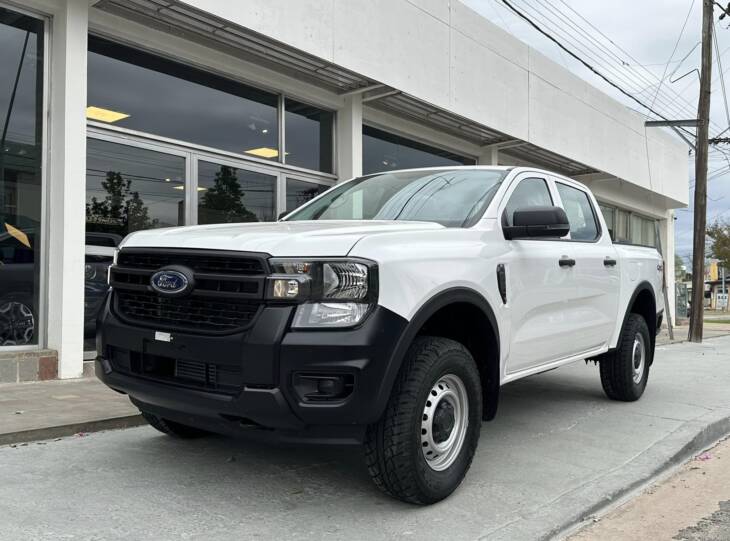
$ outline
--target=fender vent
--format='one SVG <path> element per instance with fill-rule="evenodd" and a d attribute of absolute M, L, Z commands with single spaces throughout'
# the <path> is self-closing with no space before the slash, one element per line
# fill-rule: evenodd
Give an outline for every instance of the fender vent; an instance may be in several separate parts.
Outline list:
<path fill-rule="evenodd" d="M 496 275 L 497 273 L 497 283 L 499 291 L 503 304 L 507 303 L 506 278 L 506 273 L 504 264 L 499 263 L 497 266 Z"/>

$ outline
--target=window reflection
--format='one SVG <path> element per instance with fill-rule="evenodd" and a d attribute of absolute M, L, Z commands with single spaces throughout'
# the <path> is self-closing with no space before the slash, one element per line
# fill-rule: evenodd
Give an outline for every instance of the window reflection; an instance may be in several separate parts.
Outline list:
<path fill-rule="evenodd" d="M 43 22 L 0 7 L 0 84 L 0 347 L 37 344 L 38 285 L 40 265 L 41 205 L 41 169 L 43 61 Z"/>
<path fill-rule="evenodd" d="M 474 165 L 475 160 L 413 141 L 369 126 L 363 126 L 363 174 L 368 174 L 399 169 L 445 166 Z"/>
<path fill-rule="evenodd" d="M 287 178 L 286 183 L 286 212 L 288 213 L 294 210 L 323 192 L 330 188 L 331 186 Z"/>
<path fill-rule="evenodd" d="M 184 201 L 185 158 L 140 148 L 94 139 L 88 139 L 87 150 L 87 183 L 86 232 L 101 232 L 123 236 L 136 230 L 184 225 Z"/>
<path fill-rule="evenodd" d="M 300 167 L 331 173 L 333 157 L 333 113 L 286 98 L 285 103 L 285 113 L 286 163 Z"/>
<path fill-rule="evenodd" d="M 198 165 L 198 224 L 273 221 L 275 217 L 275 194 L 276 176 L 224 165 L 201 161 Z"/>
<path fill-rule="evenodd" d="M 95 37 L 90 35 L 88 62 L 88 102 L 87 117 L 93 120 L 233 152 L 274 160 L 279 160 L 278 137 L 278 96 L 199 70 L 140 51 Z"/>

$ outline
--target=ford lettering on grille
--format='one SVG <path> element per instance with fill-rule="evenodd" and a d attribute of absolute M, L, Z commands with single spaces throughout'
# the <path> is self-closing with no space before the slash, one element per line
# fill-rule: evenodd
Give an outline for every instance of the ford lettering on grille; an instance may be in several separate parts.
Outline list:
<path fill-rule="evenodd" d="M 190 284 L 189 279 L 181 272 L 173 270 L 162 270 L 152 275 L 150 282 L 153 289 L 159 293 L 170 295 L 178 295 L 186 292 Z"/>

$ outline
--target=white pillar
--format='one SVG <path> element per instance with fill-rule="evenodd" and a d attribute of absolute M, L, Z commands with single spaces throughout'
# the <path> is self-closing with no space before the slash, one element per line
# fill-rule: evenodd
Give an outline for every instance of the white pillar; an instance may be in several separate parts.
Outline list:
<path fill-rule="evenodd" d="M 659 221 L 659 226 L 660 238 L 665 264 L 665 273 L 667 285 L 667 293 L 669 301 L 669 306 L 665 308 L 671 316 L 673 324 L 676 324 L 676 314 L 675 309 L 676 305 L 675 296 L 676 298 L 675 281 L 675 243 L 674 232 L 675 228 L 674 221 L 674 210 L 669 210 L 666 214 L 666 218 Z"/>
<path fill-rule="evenodd" d="M 58 378 L 81 377 L 83 368 L 83 354 L 85 227 L 86 108 L 88 12 L 89 0 L 67 0 L 53 17 L 50 56 L 50 108 L 49 139 L 50 149 L 48 203 L 48 294 L 47 345 L 58 352 Z"/>
<path fill-rule="evenodd" d="M 362 98 L 360 94 L 345 97 L 343 107 L 337 111 L 337 173 L 339 182 L 362 175 Z"/>
<path fill-rule="evenodd" d="M 489 145 L 481 148 L 482 151 L 478 157 L 478 165 L 499 165 L 499 144 L 495 144 L 493 145 Z"/>

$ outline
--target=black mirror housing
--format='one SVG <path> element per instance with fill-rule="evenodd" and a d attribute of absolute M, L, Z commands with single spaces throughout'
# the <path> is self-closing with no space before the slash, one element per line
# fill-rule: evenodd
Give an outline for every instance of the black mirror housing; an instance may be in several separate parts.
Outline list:
<path fill-rule="evenodd" d="M 569 233 L 570 227 L 567 215 L 562 208 L 555 206 L 541 206 L 518 209 L 514 211 L 512 225 L 503 225 L 504 237 L 508 240 L 551 237 L 556 238 L 563 237 Z"/>

